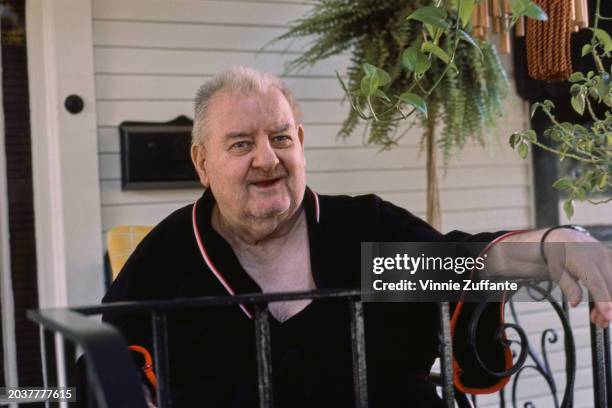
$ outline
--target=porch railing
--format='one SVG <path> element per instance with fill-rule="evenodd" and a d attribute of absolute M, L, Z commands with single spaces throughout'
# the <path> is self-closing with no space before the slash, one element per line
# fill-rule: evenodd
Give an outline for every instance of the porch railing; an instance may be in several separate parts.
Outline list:
<path fill-rule="evenodd" d="M 171 402 L 166 315 L 171 311 L 202 308 L 210 306 L 254 305 L 255 339 L 257 354 L 259 402 L 261 408 L 274 407 L 271 357 L 270 324 L 267 304 L 271 302 L 306 299 L 345 298 L 350 307 L 350 322 L 355 406 L 361 408 L 368 407 L 367 379 L 363 309 L 359 291 L 343 290 L 318 290 L 306 292 L 260 294 L 198 298 L 164 301 L 124 302 L 85 307 L 28 311 L 28 317 L 40 326 L 44 355 L 43 367 L 46 387 L 58 386 L 57 356 L 54 338 L 58 333 L 63 343 L 63 375 L 66 385 L 72 386 L 76 380 L 76 351 L 82 352 L 87 371 L 88 396 L 99 408 L 147 408 L 142 387 L 125 342 L 119 332 L 110 325 L 92 320 L 89 316 L 105 313 L 145 312 L 151 315 L 153 332 L 153 354 L 158 380 L 156 400 L 159 408 L 171 408 Z M 532 365 L 545 377 L 554 396 L 554 406 L 571 407 L 573 403 L 573 388 L 576 366 L 573 339 L 565 302 L 557 302 L 545 291 L 535 286 L 536 291 L 553 306 L 563 325 L 566 357 L 566 387 L 561 403 L 557 402 L 556 389 L 546 355 L 539 359 L 527 342 L 527 337 L 518 322 L 505 324 L 497 330 L 500 335 L 504 330 L 513 329 L 520 335 L 520 350 L 514 364 L 509 370 L 495 373 L 480 363 L 483 369 L 500 378 L 516 374 L 516 381 L 526 366 L 527 356 L 536 362 Z M 608 407 L 612 400 L 612 396 L 609 329 L 602 329 L 591 325 L 594 400 L 596 407 Z M 450 327 L 449 304 L 443 301 L 439 304 L 439 350 L 441 372 L 439 376 L 443 399 L 447 406 L 469 407 L 470 403 L 464 395 L 455 391 L 453 384 L 451 331 Z M 483 308 L 477 308 L 470 323 L 468 345 L 475 347 L 475 331 Z M 500 406 L 505 407 L 504 390 L 500 394 Z M 516 383 L 512 388 L 513 401 L 516 406 Z M 542 338 L 551 333 L 547 328 Z"/>

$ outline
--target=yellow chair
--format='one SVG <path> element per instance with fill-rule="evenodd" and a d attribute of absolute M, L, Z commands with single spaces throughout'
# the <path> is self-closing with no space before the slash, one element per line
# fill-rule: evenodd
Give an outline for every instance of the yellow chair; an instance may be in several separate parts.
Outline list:
<path fill-rule="evenodd" d="M 108 231 L 107 240 L 107 283 L 110 284 L 117 276 L 123 267 L 129 257 L 140 242 L 153 228 L 152 226 L 123 225 L 114 227 Z"/>

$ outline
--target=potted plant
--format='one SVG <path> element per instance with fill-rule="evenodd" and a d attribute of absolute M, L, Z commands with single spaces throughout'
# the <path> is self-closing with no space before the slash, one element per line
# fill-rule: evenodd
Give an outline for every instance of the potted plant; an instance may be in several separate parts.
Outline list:
<path fill-rule="evenodd" d="M 535 145 L 558 156 L 561 162 L 572 162 L 573 171 L 571 175 L 559 178 L 552 186 L 565 193 L 566 197 L 563 207 L 567 217 L 571 218 L 574 212 L 573 201 L 587 201 L 593 204 L 604 204 L 612 201 L 612 128 L 612 67 L 609 60 L 612 52 L 612 40 L 608 32 L 599 27 L 601 19 L 612 20 L 610 16 L 601 16 L 601 1 L 596 0 L 593 24 L 589 29 L 591 32 L 590 41 L 582 46 L 581 57 L 593 59 L 595 69 L 584 72 L 573 72 L 569 78 L 571 85 L 569 94 L 572 109 L 583 119 L 574 123 L 558 119 L 555 113 L 555 104 L 550 100 L 534 103 L 531 108 L 532 117 L 538 112 L 543 113 L 551 125 L 539 136 L 534 130 L 513 133 L 510 138 L 510 143 L 523 158 L 527 157 L 529 147 Z M 543 138 L 553 142 L 546 144 Z"/>
<path fill-rule="evenodd" d="M 494 45 L 473 37 L 470 21 L 475 4 L 474 0 L 429 1 L 425 0 L 400 1 L 396 0 L 356 0 L 349 2 L 338 0 L 330 0 L 316 4 L 308 14 L 277 40 L 311 36 L 316 37 L 309 48 L 290 65 L 290 70 L 310 65 L 330 56 L 348 51 L 351 55 L 351 62 L 345 80 L 338 76 L 352 107 L 339 132 L 340 136 L 347 137 L 353 134 L 359 122 L 363 120 L 368 122 L 368 143 L 379 145 L 384 149 L 392 148 L 408 131 L 400 131 L 399 123 L 415 115 L 424 128 L 423 140 L 427 150 L 427 221 L 435 227 L 440 227 L 439 197 L 436 171 L 435 148 L 439 145 L 445 165 L 453 152 L 460 151 L 469 140 L 475 140 L 482 145 L 486 144 L 486 129 L 493 127 L 502 112 L 502 100 L 508 93 L 508 81 Z M 527 15 L 536 18 L 545 18 L 545 14 L 529 0 L 511 1 L 514 21 L 505 21 L 507 28 L 520 16 Z M 437 134 L 435 127 L 443 123 L 442 130 Z"/>

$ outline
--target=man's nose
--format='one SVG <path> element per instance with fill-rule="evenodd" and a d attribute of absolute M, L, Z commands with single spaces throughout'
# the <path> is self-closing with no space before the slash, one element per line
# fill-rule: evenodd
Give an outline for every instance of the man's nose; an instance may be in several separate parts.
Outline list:
<path fill-rule="evenodd" d="M 266 141 L 257 144 L 252 164 L 253 167 L 260 168 L 265 171 L 269 171 L 274 169 L 279 162 L 276 152 L 267 139 Z"/>

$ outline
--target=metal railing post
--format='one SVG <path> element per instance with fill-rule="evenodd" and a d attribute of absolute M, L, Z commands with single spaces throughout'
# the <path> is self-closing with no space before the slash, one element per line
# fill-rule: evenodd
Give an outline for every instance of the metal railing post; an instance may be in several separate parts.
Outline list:
<path fill-rule="evenodd" d="M 271 345 L 270 330 L 269 313 L 267 309 L 267 304 L 258 303 L 254 305 L 255 307 L 255 331 L 257 356 L 258 374 L 259 408 L 273 408 L 273 403 L 272 365 L 271 354 Z"/>
<path fill-rule="evenodd" d="M 439 348 L 440 362 L 441 366 L 443 399 L 447 407 L 452 408 L 454 407 L 454 394 L 453 379 L 452 356 L 452 342 L 450 326 L 450 307 L 448 302 L 441 302 L 438 304 L 439 310 Z"/>
<path fill-rule="evenodd" d="M 170 393 L 170 376 L 167 337 L 167 320 L 166 313 L 162 312 L 153 312 L 152 317 L 154 362 L 156 370 L 157 382 L 156 396 L 157 402 L 159 408 L 171 408 L 172 404 L 172 399 Z"/>
<path fill-rule="evenodd" d="M 357 299 L 349 301 L 350 309 L 350 320 L 352 347 L 353 372 L 355 403 L 355 407 L 360 408 L 368 408 L 367 372 L 365 348 L 365 332 L 363 314 L 363 305 L 361 301 Z"/>
<path fill-rule="evenodd" d="M 606 348 L 604 330 L 591 322 L 590 325 L 590 331 L 593 378 L 593 386 L 595 407 L 602 408 L 608 408 L 608 391 L 607 389 L 611 380 L 606 361 Z M 594 302 L 589 302 L 589 315 L 594 306 Z M 609 343 L 607 345 L 609 349 Z"/>

